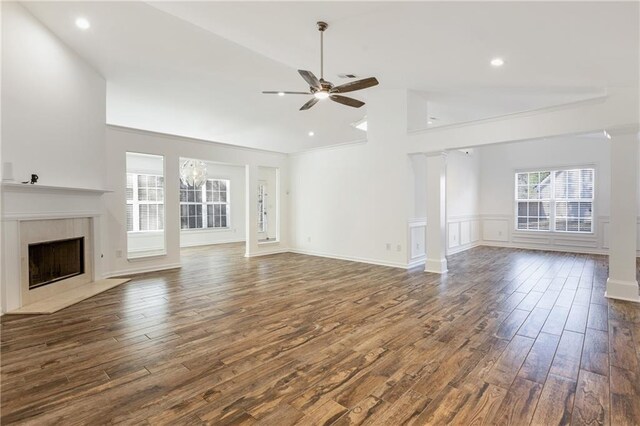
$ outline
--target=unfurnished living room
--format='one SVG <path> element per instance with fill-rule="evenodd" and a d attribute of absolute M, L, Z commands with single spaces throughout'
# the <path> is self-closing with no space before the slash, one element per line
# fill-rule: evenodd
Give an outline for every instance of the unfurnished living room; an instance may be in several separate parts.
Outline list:
<path fill-rule="evenodd" d="M 640 3 L 635 1 L 508 2 L 244 1 L 1 1 L 0 280 L 0 423 L 8 425 L 188 424 L 335 425 L 640 425 L 640 118 Z"/>

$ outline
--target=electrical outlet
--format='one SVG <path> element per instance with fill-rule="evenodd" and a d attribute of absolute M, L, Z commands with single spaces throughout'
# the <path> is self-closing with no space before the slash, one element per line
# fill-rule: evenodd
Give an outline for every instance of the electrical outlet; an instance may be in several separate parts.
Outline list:
<path fill-rule="evenodd" d="M 122 250 L 118 249 L 119 250 L 116 250 L 115 254 L 117 258 L 121 258 L 122 256 Z"/>
<path fill-rule="evenodd" d="M 386 250 L 390 251 L 391 249 L 391 243 L 386 243 Z"/>
<path fill-rule="evenodd" d="M 307 238 L 307 242 L 311 243 L 309 242 L 311 242 L 311 238 L 309 235 Z"/>
<path fill-rule="evenodd" d="M 398 244 L 396 248 L 396 249 L 399 253 L 402 249 L 400 244 Z"/>

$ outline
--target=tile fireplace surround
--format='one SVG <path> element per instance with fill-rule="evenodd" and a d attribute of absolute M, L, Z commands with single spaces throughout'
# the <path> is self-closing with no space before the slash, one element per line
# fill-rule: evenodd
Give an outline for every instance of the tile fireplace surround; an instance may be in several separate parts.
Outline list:
<path fill-rule="evenodd" d="M 2 261 L 2 312 L 9 312 L 35 302 L 45 300 L 51 296 L 97 280 L 102 277 L 100 241 L 100 220 L 102 212 L 101 196 L 107 191 L 103 190 L 8 183 L 2 183 L 2 242 L 3 246 Z M 71 238 L 84 237 L 84 273 L 40 287 L 29 290 L 28 245 L 33 243 Z"/>

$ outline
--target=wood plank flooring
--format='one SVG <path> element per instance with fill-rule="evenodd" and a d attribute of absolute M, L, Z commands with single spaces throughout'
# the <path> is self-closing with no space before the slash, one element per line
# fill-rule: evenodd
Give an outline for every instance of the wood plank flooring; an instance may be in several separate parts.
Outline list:
<path fill-rule="evenodd" d="M 640 305 L 609 301 L 603 297 L 607 271 L 606 257 L 482 247 L 449 257 L 450 272 L 446 276 L 294 254 L 283 254 L 245 260 L 241 244 L 184 250 L 182 269 L 134 276 L 132 281 L 48 316 L 2 316 L 1 355 L 1 424 L 255 424 L 277 425 L 426 424 L 503 424 L 524 425 L 587 424 L 640 425 Z"/>

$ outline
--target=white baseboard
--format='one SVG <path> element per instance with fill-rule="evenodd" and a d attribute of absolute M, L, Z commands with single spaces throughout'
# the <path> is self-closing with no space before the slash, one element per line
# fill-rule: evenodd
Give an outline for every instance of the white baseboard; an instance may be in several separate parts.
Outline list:
<path fill-rule="evenodd" d="M 475 242 L 453 248 L 448 248 L 447 251 L 447 256 L 452 255 L 463 252 L 470 249 L 483 245 L 481 241 L 475 241 Z"/>
<path fill-rule="evenodd" d="M 119 277 L 137 274 L 144 273 L 161 271 L 181 268 L 181 263 L 172 264 L 157 266 L 151 266 L 134 268 L 126 269 L 118 271 L 113 271 L 102 275 L 103 278 L 110 278 Z"/>
<path fill-rule="evenodd" d="M 637 281 L 624 281 L 607 278 L 605 297 L 615 299 L 623 300 L 638 303 L 640 303 L 640 296 Z"/>
<path fill-rule="evenodd" d="M 197 247 L 202 246 L 217 245 L 221 244 L 238 243 L 247 241 L 243 238 L 241 239 L 234 239 L 224 240 L 212 242 L 198 242 L 185 244 L 181 244 L 179 248 Z"/>
<path fill-rule="evenodd" d="M 589 248 L 573 246 L 569 247 L 561 247 L 549 245 L 547 246 L 504 242 L 482 241 L 479 245 L 491 247 L 498 247 L 519 249 L 543 251 L 549 251 L 567 253 L 587 254 L 604 255 L 608 255 L 608 250 L 606 249 Z"/>
<path fill-rule="evenodd" d="M 286 248 L 277 248 L 277 249 L 261 251 L 253 253 L 249 255 L 245 254 L 245 257 L 250 258 L 264 256 L 275 254 L 279 254 L 288 252 L 292 251 Z"/>
<path fill-rule="evenodd" d="M 414 268 L 421 265 L 424 265 L 426 260 L 426 256 L 424 255 L 422 256 L 421 256 L 411 260 L 410 261 L 407 266 L 407 270 L 408 269 Z"/>
<path fill-rule="evenodd" d="M 336 255 L 332 254 L 313 251 L 308 250 L 294 249 L 288 250 L 293 253 L 328 258 L 329 258 L 376 265 L 406 269 L 416 266 L 424 262 L 424 260 L 420 260 L 407 264 L 396 262 L 391 262 L 374 259 L 356 257 Z"/>
<path fill-rule="evenodd" d="M 447 259 L 431 259 L 427 258 L 425 262 L 425 272 L 441 274 L 448 272 L 447 263 Z"/>

